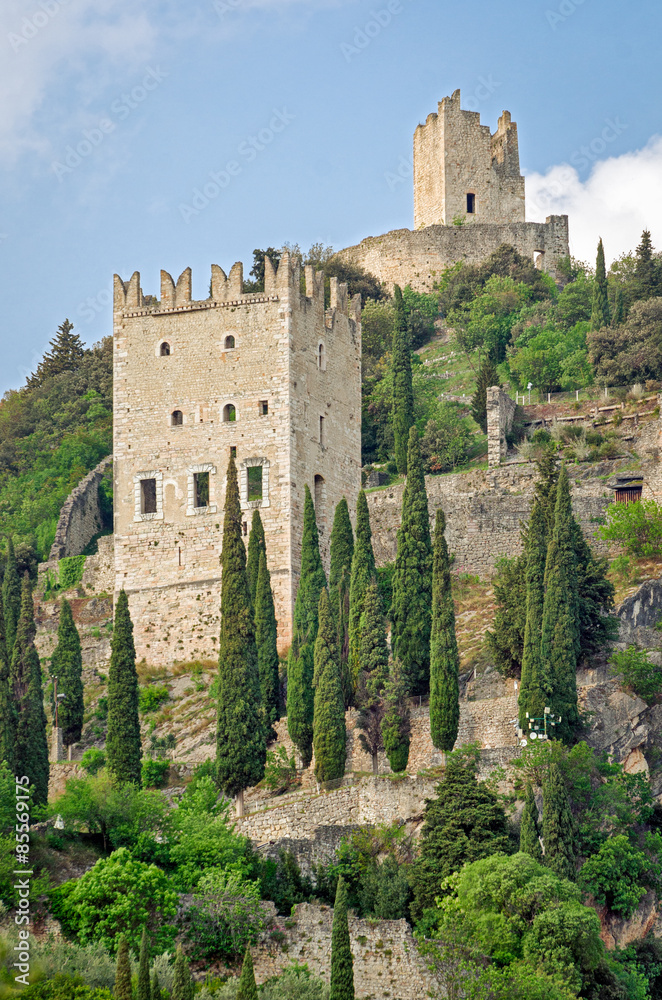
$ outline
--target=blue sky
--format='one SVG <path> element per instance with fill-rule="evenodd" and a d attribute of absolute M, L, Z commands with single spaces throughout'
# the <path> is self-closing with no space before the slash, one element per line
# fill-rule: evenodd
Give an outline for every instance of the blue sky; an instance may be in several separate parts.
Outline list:
<path fill-rule="evenodd" d="M 0 19 L 0 279 L 3 301 L 1 391 L 21 384 L 66 316 L 88 344 L 111 332 L 110 291 L 113 271 L 126 278 L 139 269 L 145 293 L 158 293 L 161 267 L 176 276 L 191 265 L 194 297 L 206 297 L 212 262 L 227 269 L 238 259 L 250 270 L 253 248 L 295 242 L 305 249 L 318 240 L 340 249 L 370 235 L 412 225 L 411 142 L 413 131 L 442 97 L 461 87 L 463 102 L 493 127 L 504 108 L 518 121 L 529 218 L 569 211 L 573 252 L 587 259 L 601 234 L 610 258 L 636 245 L 644 224 L 662 248 L 662 157 L 659 54 L 662 8 L 651 0 L 629 5 L 621 0 L 464 0 L 462 4 L 425 0 L 2 0 Z"/>

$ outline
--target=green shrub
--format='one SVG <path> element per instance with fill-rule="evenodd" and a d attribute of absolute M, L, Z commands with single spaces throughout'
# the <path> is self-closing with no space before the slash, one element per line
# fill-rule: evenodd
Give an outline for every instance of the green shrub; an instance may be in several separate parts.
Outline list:
<path fill-rule="evenodd" d="M 26 987 L 21 991 L 20 996 L 25 997 L 29 1000 L 113 1000 L 114 994 L 108 989 L 91 987 L 86 985 L 80 976 L 70 976 L 58 973 L 54 978 L 34 983 Z"/>
<path fill-rule="evenodd" d="M 275 751 L 267 751 L 263 783 L 268 788 L 276 795 L 283 794 L 298 784 L 295 757 L 288 758 L 285 748 L 281 745 Z"/>
<path fill-rule="evenodd" d="M 169 699 L 169 693 L 167 687 L 162 686 L 152 686 L 141 688 L 139 694 L 139 711 L 142 713 L 149 713 L 157 710 L 163 702 Z"/>
<path fill-rule="evenodd" d="M 166 782 L 169 769 L 169 761 L 161 759 L 154 759 L 148 757 L 143 759 L 141 771 L 143 788 L 161 788 Z"/>
<path fill-rule="evenodd" d="M 58 973 L 72 977 L 79 977 L 89 987 L 113 990 L 116 968 L 115 958 L 101 943 L 97 942 L 82 946 L 72 941 L 68 941 L 50 936 L 45 940 L 34 940 L 31 949 L 31 957 L 47 979 L 55 977 Z"/>
<path fill-rule="evenodd" d="M 97 748 L 90 748 L 83 753 L 81 760 L 81 765 L 88 775 L 94 775 L 104 767 L 106 762 L 106 756 L 104 751 Z"/>
<path fill-rule="evenodd" d="M 200 891 L 194 898 L 194 902 L 182 917 L 182 924 L 188 945 L 187 949 L 193 959 L 220 959 L 233 962 L 245 953 L 247 947 L 254 945 L 267 925 L 267 912 L 260 899 L 259 884 L 248 880 L 240 871 L 217 868 L 206 872 L 199 882 Z"/>
<path fill-rule="evenodd" d="M 102 721 L 106 721 L 108 714 L 108 697 L 106 695 L 99 697 L 97 704 L 95 712 L 96 717 Z"/>
<path fill-rule="evenodd" d="M 656 557 L 662 555 L 662 507 L 651 498 L 630 503 L 615 503 L 608 508 L 607 523 L 599 528 L 597 534 L 604 540 L 621 542 L 629 554 L 636 557 Z"/>
<path fill-rule="evenodd" d="M 599 852 L 586 861 L 580 871 L 578 881 L 584 892 L 591 894 L 599 906 L 606 906 L 612 911 L 627 919 L 634 914 L 641 899 L 648 891 L 644 884 L 652 864 L 646 854 L 633 846 L 625 834 L 612 837 L 601 846 Z"/>
<path fill-rule="evenodd" d="M 81 580 L 83 574 L 86 558 L 85 554 L 60 558 L 58 568 L 59 578 L 58 582 L 61 590 L 69 590 L 76 586 Z"/>
<path fill-rule="evenodd" d="M 614 653 L 611 658 L 612 673 L 620 678 L 621 683 L 650 704 L 654 702 L 662 691 L 662 667 L 649 661 L 647 650 L 630 645 L 626 650 Z"/>

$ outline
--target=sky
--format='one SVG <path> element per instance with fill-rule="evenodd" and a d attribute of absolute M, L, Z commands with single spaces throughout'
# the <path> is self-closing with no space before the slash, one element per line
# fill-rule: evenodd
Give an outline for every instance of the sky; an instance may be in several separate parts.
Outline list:
<path fill-rule="evenodd" d="M 22 385 L 66 316 L 88 345 L 112 332 L 111 293 L 113 272 L 125 279 L 140 270 L 144 294 L 158 294 L 161 267 L 176 277 L 189 265 L 193 271 L 193 298 L 206 298 L 212 262 L 228 270 L 237 259 L 250 271 L 253 249 L 298 242 L 304 251 L 318 241 L 340 250 L 370 236 L 413 225 L 412 133 L 443 97 L 461 87 L 463 104 L 494 129 L 500 112 L 508 108 L 519 125 L 521 167 L 527 178 L 527 219 L 542 220 L 549 214 L 569 213 L 572 253 L 583 260 L 594 259 L 597 240 L 602 235 L 609 261 L 635 247 L 645 226 L 662 249 L 662 137 L 659 39 L 662 35 L 662 7 L 657 0 L 505 0 L 463 0 L 462 4 L 433 0 L 2 0 L 0 7 L 0 336 L 2 344 L 0 392 Z"/>

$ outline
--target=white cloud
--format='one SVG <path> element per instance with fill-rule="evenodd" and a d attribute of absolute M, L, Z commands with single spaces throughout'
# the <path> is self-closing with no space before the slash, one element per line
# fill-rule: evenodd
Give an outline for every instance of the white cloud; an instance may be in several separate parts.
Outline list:
<path fill-rule="evenodd" d="M 576 169 L 566 164 L 551 167 L 545 174 L 533 173 L 526 176 L 527 220 L 542 221 L 550 214 L 565 214 L 569 215 L 571 252 L 579 259 L 594 262 L 598 238 L 603 238 L 607 260 L 611 261 L 623 253 L 632 251 L 638 243 L 643 229 L 650 229 L 655 247 L 662 250 L 662 136 L 653 136 L 644 148 L 596 162 L 586 180 L 580 180 Z"/>

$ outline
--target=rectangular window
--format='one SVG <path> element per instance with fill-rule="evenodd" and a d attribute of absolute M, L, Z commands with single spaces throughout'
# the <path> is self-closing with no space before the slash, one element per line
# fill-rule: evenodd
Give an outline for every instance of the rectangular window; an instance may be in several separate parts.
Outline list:
<path fill-rule="evenodd" d="M 245 521 L 242 522 L 242 527 L 243 535 L 246 536 L 248 535 L 248 523 Z"/>
<path fill-rule="evenodd" d="M 319 421 L 319 442 L 321 446 L 325 446 L 325 430 L 324 426 L 325 418 L 322 416 L 320 416 Z"/>
<path fill-rule="evenodd" d="M 209 507 L 209 472 L 208 472 L 195 473 L 193 477 L 194 481 L 194 506 L 197 508 Z"/>
<path fill-rule="evenodd" d="M 150 478 L 140 480 L 141 498 L 141 514 L 152 514 L 157 512 L 156 491 L 156 479 Z"/>
<path fill-rule="evenodd" d="M 259 402 L 259 409 L 260 415 L 265 416 L 263 415 L 268 415 L 268 401 L 264 400 Z"/>
<path fill-rule="evenodd" d="M 471 193 L 467 193 L 467 214 L 475 214 L 475 194 Z"/>
<path fill-rule="evenodd" d="M 262 500 L 263 496 L 263 471 L 262 466 L 252 466 L 247 469 L 247 501 L 253 501 Z"/>
<path fill-rule="evenodd" d="M 230 450 L 229 448 L 231 458 L 236 459 L 237 455 L 237 447 L 235 446 L 230 446 Z"/>

